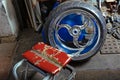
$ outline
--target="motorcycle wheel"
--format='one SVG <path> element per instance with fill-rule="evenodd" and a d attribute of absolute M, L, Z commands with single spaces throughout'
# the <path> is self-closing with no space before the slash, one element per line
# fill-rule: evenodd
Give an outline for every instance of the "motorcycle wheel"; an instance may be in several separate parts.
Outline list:
<path fill-rule="evenodd" d="M 91 57 L 97 53 L 99 51 L 105 40 L 106 34 L 106 25 L 105 20 L 103 16 L 99 10 L 93 6 L 86 3 L 80 2 L 81 1 L 77 1 L 73 0 L 75 1 L 67 1 L 62 3 L 54 9 L 52 10 L 47 19 L 47 20 L 44 25 L 42 33 L 44 41 L 45 42 L 53 46 L 54 47 L 59 49 L 65 52 L 70 56 L 71 56 L 73 61 L 79 61 L 87 59 Z"/>

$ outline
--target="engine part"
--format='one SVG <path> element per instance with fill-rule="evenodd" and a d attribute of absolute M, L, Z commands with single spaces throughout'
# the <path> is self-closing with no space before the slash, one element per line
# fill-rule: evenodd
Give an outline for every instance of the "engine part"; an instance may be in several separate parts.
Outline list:
<path fill-rule="evenodd" d="M 113 27 L 111 31 L 112 36 L 115 37 L 115 38 L 120 40 L 120 23 L 118 23 L 114 22 L 113 25 Z"/>
<path fill-rule="evenodd" d="M 119 11 L 120 13 L 119 9 L 120 11 L 119 7 L 120 9 L 119 4 L 120 6 L 120 1 L 118 0 L 107 0 L 103 2 L 102 2 L 101 6 L 102 4 L 100 11 L 101 9 L 101 13 L 102 12 L 104 17 L 105 17 L 107 25 L 107 32 L 117 39 L 119 39 L 119 35 L 120 37 L 119 32 L 119 26 L 118 26 L 120 22 L 120 16 Z"/>
<path fill-rule="evenodd" d="M 67 1 L 62 3 L 51 12 L 49 17 L 44 26 L 42 34 L 43 34 L 44 40 L 47 43 L 51 44 L 52 46 L 57 48 L 61 50 L 66 52 L 67 53 L 71 56 L 73 61 L 75 61 L 84 60 L 89 58 L 97 53 L 104 42 L 106 34 L 106 24 L 104 19 L 100 11 L 96 8 L 95 7 L 85 3 L 81 3 L 78 1 Z"/>

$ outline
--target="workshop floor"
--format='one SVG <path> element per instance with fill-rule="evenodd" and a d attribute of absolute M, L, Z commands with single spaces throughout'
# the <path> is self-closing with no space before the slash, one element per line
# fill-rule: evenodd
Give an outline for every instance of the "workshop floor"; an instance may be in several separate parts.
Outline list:
<path fill-rule="evenodd" d="M 0 80 L 9 80 L 7 79 L 11 68 L 12 68 L 12 61 L 14 53 L 14 48 L 15 50 L 16 43 L 2 43 L 4 44 L 0 44 Z"/>
<path fill-rule="evenodd" d="M 93 57 L 88 61 L 84 62 L 72 63 L 70 64 L 77 70 L 77 74 L 75 80 L 120 80 L 120 54 L 103 54 L 99 53 Z M 25 29 L 25 30 L 21 32 L 19 38 L 18 36 L 18 41 L 14 43 L 8 43 L 0 44 L 0 80 L 14 80 L 14 79 L 12 75 L 12 68 L 14 64 L 18 61 L 22 59 L 22 58 L 21 54 L 25 51 L 31 49 L 32 46 L 36 43 L 43 40 L 42 39 L 42 38 L 40 34 L 35 32 L 31 29 Z M 40 79 L 35 79 L 38 80 Z"/>

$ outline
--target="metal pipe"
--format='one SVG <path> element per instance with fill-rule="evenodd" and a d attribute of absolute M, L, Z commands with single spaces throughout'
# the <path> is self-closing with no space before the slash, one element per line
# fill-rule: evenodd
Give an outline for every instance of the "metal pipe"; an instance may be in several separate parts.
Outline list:
<path fill-rule="evenodd" d="M 97 0 L 98 4 L 98 7 L 101 11 L 101 0 Z"/>
<path fill-rule="evenodd" d="M 13 68 L 13 75 L 15 79 L 15 80 L 19 80 L 17 72 L 17 69 L 22 65 L 25 60 L 26 59 L 24 59 L 20 61 L 16 64 L 15 65 Z"/>

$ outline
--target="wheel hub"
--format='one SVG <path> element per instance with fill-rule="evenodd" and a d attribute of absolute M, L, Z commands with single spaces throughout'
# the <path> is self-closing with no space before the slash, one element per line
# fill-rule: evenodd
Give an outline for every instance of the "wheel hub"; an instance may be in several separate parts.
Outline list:
<path fill-rule="evenodd" d="M 70 32 L 71 36 L 79 36 L 81 31 L 79 27 L 73 27 L 71 28 L 69 34 Z"/>

